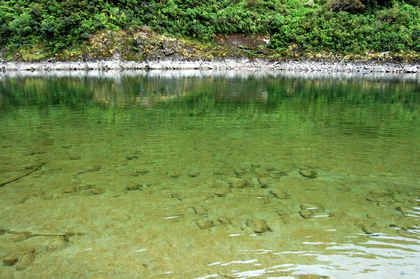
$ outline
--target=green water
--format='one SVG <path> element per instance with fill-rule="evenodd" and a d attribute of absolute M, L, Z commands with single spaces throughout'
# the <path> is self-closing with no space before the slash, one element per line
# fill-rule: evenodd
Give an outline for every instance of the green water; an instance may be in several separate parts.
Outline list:
<path fill-rule="evenodd" d="M 20 260 L 12 266 L 0 266 L 0 273 L 9 278 L 420 278 L 420 77 L 407 75 L 336 75 L 246 72 L 151 71 L 141 72 L 4 73 L 0 74 L 0 185 L 0 258 L 16 257 Z M 36 256 L 30 264 L 22 265 L 22 256 L 31 253 Z"/>

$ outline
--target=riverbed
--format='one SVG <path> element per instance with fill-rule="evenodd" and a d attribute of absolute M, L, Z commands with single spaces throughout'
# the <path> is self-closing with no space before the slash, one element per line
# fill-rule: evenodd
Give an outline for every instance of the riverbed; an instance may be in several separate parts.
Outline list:
<path fill-rule="evenodd" d="M 3 278 L 420 278 L 420 240 L 420 84 L 416 75 L 327 73 L 305 73 L 270 71 L 153 71 L 114 71 L 5 72 L 0 75 L 0 171 L 1 257 L 5 264 L 0 269 Z"/>

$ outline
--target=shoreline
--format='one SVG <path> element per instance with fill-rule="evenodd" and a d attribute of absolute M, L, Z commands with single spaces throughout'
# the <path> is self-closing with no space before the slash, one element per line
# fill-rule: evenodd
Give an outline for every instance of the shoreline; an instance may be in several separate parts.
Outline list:
<path fill-rule="evenodd" d="M 241 59 L 208 60 L 173 60 L 169 59 L 163 60 L 137 61 L 128 61 L 116 59 L 109 60 L 87 61 L 70 61 L 64 62 L 52 61 L 30 62 L 0 62 L 0 72 L 11 72 L 42 71 L 46 72 L 55 71 L 83 71 L 98 70 L 102 71 L 113 70 L 190 70 L 194 69 L 199 70 L 245 70 L 270 71 L 320 72 L 329 73 L 335 72 L 356 73 L 394 73 L 398 74 L 411 73 L 420 73 L 420 64 L 412 63 L 378 62 L 354 61 L 349 62 L 341 61 L 311 61 L 289 60 L 280 60 L 276 61 L 265 59 L 253 59 L 239 58 Z"/>

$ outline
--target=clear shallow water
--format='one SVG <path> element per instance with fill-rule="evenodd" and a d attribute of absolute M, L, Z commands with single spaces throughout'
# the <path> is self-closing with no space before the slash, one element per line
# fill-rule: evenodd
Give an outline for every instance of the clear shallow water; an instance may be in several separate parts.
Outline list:
<path fill-rule="evenodd" d="M 1 236 L 1 257 L 15 255 L 20 258 L 34 248 L 35 260 L 24 269 L 17 272 L 16 266 L 1 266 L 1 273 L 11 278 L 309 278 L 420 278 L 418 263 L 420 259 L 420 147 L 420 87 L 418 76 L 374 75 L 370 76 L 255 73 L 237 72 L 154 71 L 150 72 L 99 73 L 3 74 L 0 80 L 0 184 L 20 177 L 42 163 L 39 169 L 0 188 Z M 56 238 L 62 241 L 58 248 L 49 243 Z"/>

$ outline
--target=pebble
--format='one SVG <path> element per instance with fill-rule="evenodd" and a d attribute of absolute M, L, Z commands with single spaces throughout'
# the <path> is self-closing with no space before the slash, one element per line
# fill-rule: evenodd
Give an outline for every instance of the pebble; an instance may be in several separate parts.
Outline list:
<path fill-rule="evenodd" d="M 139 174 L 143 175 L 148 173 L 151 172 L 147 169 L 140 169 L 136 170 L 136 173 Z"/>
<path fill-rule="evenodd" d="M 71 156 L 70 155 L 69 160 L 79 160 L 83 158 L 80 156 Z"/>
<path fill-rule="evenodd" d="M 309 178 L 316 178 L 317 176 L 317 171 L 313 169 L 308 167 L 309 168 L 301 168 L 299 172 L 302 176 Z"/>
<path fill-rule="evenodd" d="M 368 201 L 375 202 L 383 202 L 384 200 L 384 198 L 383 197 L 379 197 L 374 195 L 369 194 L 366 196 L 366 200 Z"/>
<path fill-rule="evenodd" d="M 224 168 L 216 168 L 215 170 L 214 168 L 213 174 L 220 175 L 227 175 L 229 172 Z"/>
<path fill-rule="evenodd" d="M 201 229 L 208 229 L 212 227 L 213 227 L 213 222 L 209 220 L 206 220 L 203 219 L 196 221 L 196 225 Z"/>
<path fill-rule="evenodd" d="M 312 217 L 313 213 L 312 211 L 307 209 L 302 209 L 304 210 L 299 211 L 299 215 L 300 214 L 302 218 L 306 219 L 310 219 Z"/>
<path fill-rule="evenodd" d="M 224 217 L 220 217 L 218 220 L 221 224 L 226 225 L 230 224 L 230 220 L 228 218 Z"/>
<path fill-rule="evenodd" d="M 130 185 L 132 186 L 127 186 L 126 189 L 128 191 L 132 191 L 141 190 L 142 186 L 140 185 Z"/>
<path fill-rule="evenodd" d="M 306 210 L 306 209 L 311 211 L 315 213 L 319 213 L 324 211 L 324 207 L 318 204 L 312 203 L 304 203 L 300 205 L 300 207 L 302 210 Z"/>
<path fill-rule="evenodd" d="M 278 199 L 289 199 L 290 197 L 291 196 L 287 193 L 281 190 L 275 189 L 276 190 L 271 190 L 270 193 L 275 197 Z"/>
<path fill-rule="evenodd" d="M 12 266 L 18 261 L 18 257 L 15 255 L 9 255 L 4 258 L 3 259 L 3 265 L 6 266 Z"/>
<path fill-rule="evenodd" d="M 62 191 L 65 193 L 73 193 L 77 192 L 77 188 L 75 187 L 68 187 L 70 188 L 66 188 Z"/>
<path fill-rule="evenodd" d="M 91 185 L 89 184 L 83 184 L 85 185 L 81 185 L 77 188 L 80 190 L 86 190 L 91 188 Z"/>
<path fill-rule="evenodd" d="M 329 213 L 330 218 L 331 217 L 342 218 L 347 216 L 346 212 L 342 211 L 333 211 Z"/>
<path fill-rule="evenodd" d="M 94 189 L 89 189 L 83 193 L 86 195 L 98 195 L 104 193 L 104 190 L 100 188 L 92 188 Z"/>
<path fill-rule="evenodd" d="M 173 172 L 169 174 L 172 178 L 178 178 L 182 176 L 182 174 L 178 172 Z"/>
<path fill-rule="evenodd" d="M 34 250 L 22 256 L 20 260 L 19 259 L 18 263 L 16 267 L 16 270 L 19 271 L 26 269 L 35 259 L 35 252 Z"/>
<path fill-rule="evenodd" d="M 246 225 L 252 229 L 255 233 L 262 233 L 267 231 L 271 229 L 267 226 L 267 225 L 264 220 L 255 218 L 251 218 L 253 219 L 249 219 L 246 221 Z"/>
<path fill-rule="evenodd" d="M 261 188 L 268 188 L 271 181 L 269 178 L 265 177 L 261 177 L 260 179 L 259 177 L 259 182 L 261 186 Z"/>
<path fill-rule="evenodd" d="M 288 174 L 284 172 L 279 170 L 273 170 L 273 171 L 269 173 L 269 176 L 273 178 L 279 178 L 283 176 L 285 176 Z"/>
<path fill-rule="evenodd" d="M 240 178 L 234 177 L 230 178 L 229 178 L 227 182 L 228 182 L 229 185 L 233 188 L 244 188 L 246 185 L 247 184 L 245 180 Z"/>
<path fill-rule="evenodd" d="M 246 170 L 242 169 L 235 169 L 234 172 L 238 177 L 242 176 L 246 174 Z"/>
<path fill-rule="evenodd" d="M 180 200 L 178 201 L 182 201 L 184 199 L 188 197 L 185 193 L 176 192 L 172 192 L 171 194 L 171 198 L 174 198 Z"/>
<path fill-rule="evenodd" d="M 370 226 L 366 224 L 362 224 L 361 227 L 362 231 L 366 233 L 367 234 L 373 234 L 374 232 L 373 228 Z"/>
<path fill-rule="evenodd" d="M 395 208 L 396 210 L 401 212 L 404 216 L 407 216 L 409 213 L 410 209 L 406 207 L 402 206 L 399 206 Z"/>
<path fill-rule="evenodd" d="M 55 237 L 47 244 L 46 249 L 48 251 L 53 251 L 60 250 L 66 246 L 66 241 L 65 243 L 64 237 L 60 237 L 59 236 Z"/>
<path fill-rule="evenodd" d="M 369 195 L 371 195 L 375 197 L 380 197 L 391 196 L 395 193 L 394 192 L 387 189 L 376 189 L 374 190 L 370 190 Z"/>
<path fill-rule="evenodd" d="M 200 175 L 200 172 L 198 170 L 194 169 L 192 170 L 190 170 L 188 174 L 190 177 L 196 177 Z"/>
<path fill-rule="evenodd" d="M 204 208 L 201 206 L 194 206 L 193 209 L 195 213 L 195 214 L 200 215 L 208 215 L 208 211 Z"/>
<path fill-rule="evenodd" d="M 226 196 L 229 192 L 230 194 L 230 190 L 227 188 L 219 188 L 215 190 L 214 193 L 215 196 L 222 197 Z"/>

